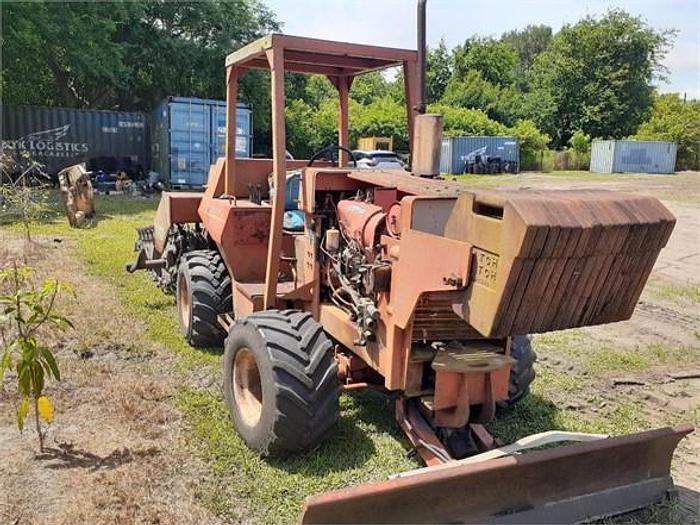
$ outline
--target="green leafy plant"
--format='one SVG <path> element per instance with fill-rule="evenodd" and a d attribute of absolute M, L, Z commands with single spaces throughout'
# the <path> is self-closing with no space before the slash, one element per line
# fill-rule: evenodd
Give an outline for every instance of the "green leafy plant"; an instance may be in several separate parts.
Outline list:
<path fill-rule="evenodd" d="M 39 287 L 35 286 L 32 268 L 14 266 L 10 269 L 0 271 L 0 343 L 2 343 L 2 357 L 0 361 L 0 382 L 10 369 L 16 372 L 17 388 L 20 401 L 17 407 L 16 418 L 18 427 L 22 432 L 31 407 L 33 404 L 36 429 L 38 434 L 40 449 L 44 448 L 44 433 L 41 427 L 41 419 L 50 424 L 53 419 L 53 404 L 44 393 L 46 379 L 52 378 L 60 382 L 60 373 L 56 359 L 51 350 L 39 340 L 49 330 L 63 330 L 72 326 L 71 321 L 56 313 L 56 298 L 62 291 L 71 291 L 66 286 L 53 279 L 46 279 Z"/>
<path fill-rule="evenodd" d="M 590 152 L 591 137 L 580 130 L 573 131 L 574 132 L 569 140 L 569 144 L 573 150 L 580 154 L 584 154 Z"/>

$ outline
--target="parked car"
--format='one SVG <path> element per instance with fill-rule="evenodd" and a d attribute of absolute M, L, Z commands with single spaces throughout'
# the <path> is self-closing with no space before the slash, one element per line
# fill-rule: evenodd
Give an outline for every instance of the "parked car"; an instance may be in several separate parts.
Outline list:
<path fill-rule="evenodd" d="M 401 161 L 395 152 L 383 150 L 353 150 L 353 154 L 357 162 L 357 167 L 363 169 L 381 169 L 404 170 L 405 166 Z"/>

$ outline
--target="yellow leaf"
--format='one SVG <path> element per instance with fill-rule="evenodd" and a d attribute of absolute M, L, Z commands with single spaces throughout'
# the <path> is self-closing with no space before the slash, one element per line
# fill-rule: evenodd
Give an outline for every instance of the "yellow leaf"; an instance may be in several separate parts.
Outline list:
<path fill-rule="evenodd" d="M 40 396 L 37 401 L 37 406 L 39 414 L 44 421 L 48 423 L 52 422 L 54 417 L 53 408 L 51 401 L 45 396 Z"/>
<path fill-rule="evenodd" d="M 29 409 L 30 405 L 30 401 L 28 397 L 24 397 L 18 408 L 17 413 L 17 422 L 19 430 L 23 432 L 24 425 Z"/>

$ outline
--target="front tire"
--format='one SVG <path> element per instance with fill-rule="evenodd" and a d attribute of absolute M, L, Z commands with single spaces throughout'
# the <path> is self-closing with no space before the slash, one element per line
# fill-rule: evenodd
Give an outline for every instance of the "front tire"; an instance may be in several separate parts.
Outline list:
<path fill-rule="evenodd" d="M 176 294 L 179 320 L 182 333 L 190 345 L 197 347 L 222 346 L 225 334 L 223 329 L 218 323 L 218 315 L 232 310 L 231 280 L 223 260 L 216 250 L 195 250 L 184 255 L 177 272 Z"/>
<path fill-rule="evenodd" d="M 270 310 L 253 314 L 238 322 L 232 327 L 226 340 L 224 360 L 224 395 L 234 427 L 248 446 L 263 456 L 271 455 L 280 456 L 313 448 L 327 436 L 338 419 L 340 387 L 332 345 L 322 328 L 309 313 L 291 310 Z"/>

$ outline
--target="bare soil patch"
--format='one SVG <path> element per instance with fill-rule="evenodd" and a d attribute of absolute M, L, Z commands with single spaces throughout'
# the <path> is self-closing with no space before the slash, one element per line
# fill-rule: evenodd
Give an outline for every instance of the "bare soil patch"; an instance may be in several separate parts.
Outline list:
<path fill-rule="evenodd" d="M 220 523 L 219 519 L 201 506 L 196 499 L 199 481 L 207 474 L 180 443 L 181 419 L 170 401 L 174 391 L 172 355 L 153 345 L 145 335 L 143 324 L 124 315 L 113 291 L 88 273 L 81 262 L 72 257 L 69 244 L 43 238 L 35 245 L 28 256 L 39 277 L 56 277 L 76 288 L 76 298 L 63 298 L 60 307 L 62 312 L 74 322 L 75 329 L 59 335 L 50 343 L 56 351 L 62 373 L 62 382 L 50 384 L 47 390 L 55 405 L 56 419 L 49 430 L 46 449 L 39 453 L 36 435 L 31 426 L 20 434 L 14 420 L 14 398 L 9 377 L 3 382 L 0 396 L 0 524 L 49 524 Z M 0 263 L 4 267 L 21 252 L 23 243 L 0 228 Z"/>

